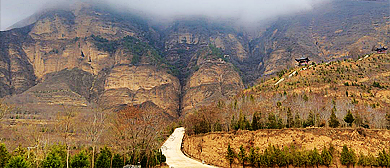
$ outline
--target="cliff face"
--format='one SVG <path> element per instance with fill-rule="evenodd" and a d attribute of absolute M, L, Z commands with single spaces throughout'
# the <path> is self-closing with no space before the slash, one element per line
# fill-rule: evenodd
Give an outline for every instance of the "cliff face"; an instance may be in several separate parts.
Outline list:
<path fill-rule="evenodd" d="M 82 97 L 81 104 L 98 104 L 114 107 L 125 104 L 135 105 L 148 103 L 150 107 L 157 107 L 173 117 L 188 113 L 193 109 L 234 95 L 247 85 L 251 84 L 262 75 L 269 75 L 288 67 L 296 66 L 293 58 L 305 56 L 309 56 L 312 61 L 330 60 L 337 54 L 358 52 L 363 53 L 369 50 L 368 46 L 380 44 L 387 45 L 389 41 L 385 37 L 388 26 L 382 13 L 388 5 L 381 2 L 357 2 L 344 2 L 357 4 L 353 11 L 345 10 L 343 4 L 331 3 L 329 9 L 322 8 L 314 12 L 297 15 L 296 19 L 284 18 L 277 21 L 260 36 L 252 37 L 245 31 L 240 30 L 228 22 L 199 19 L 188 19 L 178 20 L 166 25 L 152 25 L 141 18 L 129 13 L 120 13 L 109 9 L 81 3 L 68 10 L 50 10 L 34 15 L 24 23 L 32 23 L 24 27 L 1 32 L 0 69 L 0 97 L 20 95 L 27 90 L 35 88 L 37 92 L 45 91 L 42 86 L 58 89 L 56 85 Z M 63 70 L 88 74 L 91 78 L 88 87 L 81 87 L 80 82 L 71 88 L 69 84 L 63 85 L 62 79 L 71 80 L 64 75 Z M 357 14 L 362 5 L 379 9 L 369 15 Z M 62 80 L 52 80 L 52 84 L 47 84 L 50 75 Z M 371 17 L 372 22 L 361 22 Z M 345 25 L 334 24 L 334 19 Z M 364 28 L 354 29 L 362 24 Z M 357 18 L 348 18 L 355 14 Z"/>
<path fill-rule="evenodd" d="M 168 112 L 173 117 L 178 117 L 179 113 L 180 84 L 178 79 L 163 70 L 159 70 L 152 66 L 135 66 L 121 65 L 113 68 L 108 75 L 104 83 L 104 92 L 100 100 L 103 105 L 110 106 L 120 104 L 132 104 L 137 105 L 149 101 Z"/>

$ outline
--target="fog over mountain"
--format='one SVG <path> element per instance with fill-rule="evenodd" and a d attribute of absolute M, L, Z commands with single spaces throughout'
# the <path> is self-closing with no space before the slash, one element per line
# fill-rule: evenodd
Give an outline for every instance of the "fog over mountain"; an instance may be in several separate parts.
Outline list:
<path fill-rule="evenodd" d="M 253 24 L 263 20 L 270 19 L 276 17 L 310 10 L 316 5 L 329 2 L 330 0 L 252 0 L 168 0 L 86 0 L 36 0 L 32 1 L 20 0 L 1 0 L 1 30 L 5 30 L 22 19 L 26 18 L 38 11 L 50 8 L 65 8 L 71 6 L 77 2 L 86 2 L 107 5 L 118 10 L 128 10 L 140 13 L 158 21 L 167 21 L 177 18 L 193 16 L 201 16 L 216 19 L 233 19 L 242 24 Z"/>

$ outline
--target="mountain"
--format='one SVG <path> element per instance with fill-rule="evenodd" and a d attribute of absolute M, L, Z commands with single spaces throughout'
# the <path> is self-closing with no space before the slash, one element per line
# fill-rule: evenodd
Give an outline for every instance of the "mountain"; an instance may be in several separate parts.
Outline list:
<path fill-rule="evenodd" d="M 388 10 L 389 4 L 385 2 L 351 1 L 332 1 L 321 7 L 316 7 L 313 11 L 279 18 L 259 36 L 255 36 L 228 21 L 217 21 L 205 18 L 186 18 L 163 24 L 156 23 L 132 13 L 118 11 L 105 7 L 84 3 L 80 3 L 69 9 L 51 9 L 36 14 L 13 27 L 25 26 L 0 32 L 1 45 L 0 60 L 0 95 L 12 103 L 22 105 L 59 107 L 65 105 L 84 107 L 99 105 L 108 108 L 118 108 L 125 104 L 136 105 L 146 104 L 150 107 L 167 114 L 167 118 L 176 118 L 190 113 L 195 109 L 220 100 L 226 100 L 236 95 L 246 86 L 257 82 L 259 77 L 275 74 L 283 69 L 295 66 L 293 58 L 307 56 L 317 62 L 358 55 L 369 52 L 373 46 L 388 46 L 389 20 Z"/>

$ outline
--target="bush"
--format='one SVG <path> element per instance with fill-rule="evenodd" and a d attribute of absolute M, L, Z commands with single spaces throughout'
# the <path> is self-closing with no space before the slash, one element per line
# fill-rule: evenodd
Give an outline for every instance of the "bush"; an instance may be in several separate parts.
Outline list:
<path fill-rule="evenodd" d="M 26 168 L 30 167 L 30 163 L 21 156 L 19 154 L 18 156 L 14 156 L 10 158 L 7 164 L 6 166 L 5 164 L 5 168 Z"/>
<path fill-rule="evenodd" d="M 349 126 L 352 127 L 352 124 L 355 119 L 354 118 L 350 110 L 348 110 L 347 114 L 344 118 L 344 120 L 347 124 L 348 123 Z"/>
<path fill-rule="evenodd" d="M 328 122 L 330 127 L 334 128 L 338 127 L 340 123 L 339 122 L 335 114 L 335 108 L 333 108 L 332 111 L 330 118 Z"/>
<path fill-rule="evenodd" d="M 112 161 L 112 168 L 123 168 L 124 164 L 123 160 L 123 156 L 122 158 L 119 154 L 115 154 Z"/>
<path fill-rule="evenodd" d="M 64 164 L 61 157 L 60 157 L 58 153 L 56 153 L 50 152 L 47 157 L 43 160 L 42 165 L 45 168 L 63 168 L 64 166 Z"/>
<path fill-rule="evenodd" d="M 95 164 L 96 168 L 105 168 L 110 167 L 111 157 L 111 151 L 107 148 L 109 147 L 103 147 L 105 148 L 101 148 L 101 150 L 96 160 L 96 163 Z"/>
<path fill-rule="evenodd" d="M 10 156 L 8 151 L 5 146 L 5 144 L 1 143 L 0 146 L 0 167 L 5 167 L 5 165 L 6 165 L 8 161 Z"/>
<path fill-rule="evenodd" d="M 90 167 L 90 164 L 89 159 L 87 155 L 84 151 L 81 152 L 73 156 L 70 162 L 70 167 L 73 168 L 86 168 Z"/>
<path fill-rule="evenodd" d="M 45 168 L 61 168 L 65 166 L 66 164 L 66 155 L 65 146 L 52 146 L 50 151 L 46 158 L 42 161 L 42 166 Z"/>
<path fill-rule="evenodd" d="M 228 161 L 231 168 L 232 167 L 232 163 L 234 163 L 234 159 L 236 158 L 236 154 L 232 148 L 231 149 L 230 144 L 228 144 L 227 152 L 225 157 Z"/>
<path fill-rule="evenodd" d="M 345 165 L 350 166 L 350 165 L 354 166 L 356 162 L 357 158 L 356 160 L 356 155 L 352 149 L 347 149 L 349 148 L 345 145 L 344 144 L 342 151 L 340 155 L 340 160 L 343 165 Z"/>

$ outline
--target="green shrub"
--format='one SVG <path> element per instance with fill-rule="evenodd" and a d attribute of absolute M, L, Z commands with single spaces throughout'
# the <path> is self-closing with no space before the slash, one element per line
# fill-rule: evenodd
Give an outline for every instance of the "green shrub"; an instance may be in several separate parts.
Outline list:
<path fill-rule="evenodd" d="M 74 155 L 71 160 L 70 163 L 70 167 L 73 168 L 86 168 L 90 167 L 90 164 L 88 156 L 84 151 L 82 151 L 79 153 Z"/>
<path fill-rule="evenodd" d="M 10 158 L 8 162 L 5 166 L 5 168 L 26 168 L 30 167 L 31 164 L 26 160 L 25 159 L 25 158 L 19 155 L 15 156 L 14 156 Z"/>

